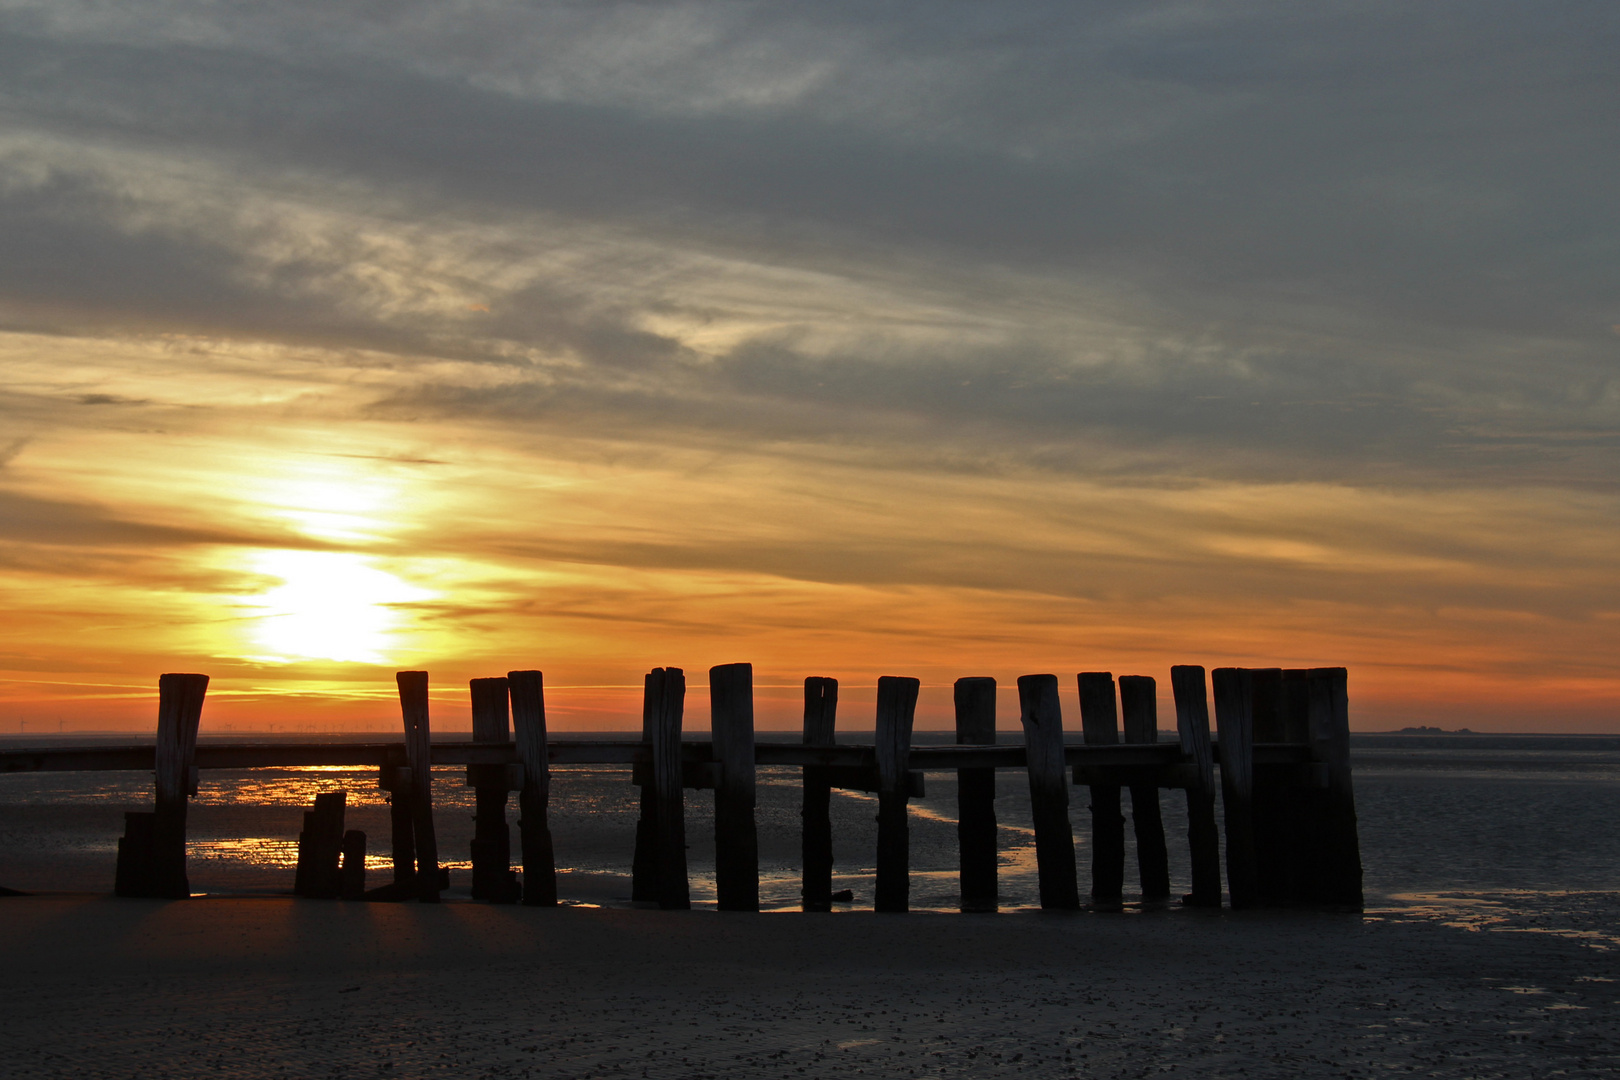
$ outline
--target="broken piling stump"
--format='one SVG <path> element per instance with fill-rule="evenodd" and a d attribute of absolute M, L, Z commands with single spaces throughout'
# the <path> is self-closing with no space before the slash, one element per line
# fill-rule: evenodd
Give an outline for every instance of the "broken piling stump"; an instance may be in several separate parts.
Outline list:
<path fill-rule="evenodd" d="M 298 839 L 298 853 L 293 891 L 297 896 L 313 899 L 338 899 L 342 892 L 340 870 L 346 803 L 346 791 L 336 791 L 316 794 L 313 809 L 304 812 L 303 827 Z"/>

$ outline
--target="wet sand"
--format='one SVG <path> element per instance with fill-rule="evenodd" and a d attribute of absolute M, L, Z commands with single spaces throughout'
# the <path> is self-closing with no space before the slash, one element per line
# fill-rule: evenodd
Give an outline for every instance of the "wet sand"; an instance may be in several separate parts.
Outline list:
<path fill-rule="evenodd" d="M 1619 897 L 1588 896 L 1586 923 L 1473 929 L 1451 917 L 1164 911 L 1113 915 L 766 915 L 581 908 L 542 910 L 460 903 L 426 906 L 225 898 L 169 903 L 76 895 L 0 899 L 0 1060 L 8 1077 L 464 1077 L 1143 1076 L 1282 1077 L 1418 1075 L 1440 1077 L 1612 1076 L 1620 1066 Z"/>

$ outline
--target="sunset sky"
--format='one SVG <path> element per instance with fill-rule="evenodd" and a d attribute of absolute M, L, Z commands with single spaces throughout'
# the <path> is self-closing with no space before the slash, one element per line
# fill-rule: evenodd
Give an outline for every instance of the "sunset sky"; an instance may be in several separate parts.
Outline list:
<path fill-rule="evenodd" d="M 1353 726 L 1620 732 L 1620 137 L 1620 5 L 1603 2 L 1189 0 L 1171 3 L 251 3 L 0 0 L 0 731 L 153 727 L 159 672 L 211 674 L 204 729 L 398 727 L 395 669 L 430 670 L 440 728 L 466 726 L 467 678 L 541 667 L 555 728 L 636 727 L 642 673 L 661 664 L 687 668 L 689 727 L 707 726 L 706 668 L 752 661 L 762 726 L 796 727 L 804 675 L 839 677 L 845 727 L 870 727 L 877 675 L 921 677 L 920 727 L 945 727 L 956 676 L 1002 679 L 1001 726 L 1017 729 L 1016 675 L 1056 671 L 1076 727 L 1075 671 L 1155 674 L 1168 728 L 1170 664 L 1349 667 Z"/>

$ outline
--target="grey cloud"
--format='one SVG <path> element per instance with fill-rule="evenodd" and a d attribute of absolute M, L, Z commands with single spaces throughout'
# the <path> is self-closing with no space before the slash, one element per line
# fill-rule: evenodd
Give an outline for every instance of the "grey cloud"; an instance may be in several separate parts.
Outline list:
<path fill-rule="evenodd" d="M 0 489 L 0 536 L 14 546 L 7 563 L 17 566 L 22 544 L 87 548 L 160 548 L 209 544 L 318 549 L 329 546 L 292 533 L 271 531 L 253 532 L 189 524 L 166 524 L 129 520 L 104 507 L 91 504 L 50 499 Z"/>
<path fill-rule="evenodd" d="M 0 203 L 0 300 L 18 326 L 138 319 L 515 364 L 507 344 L 578 357 L 586 369 L 492 390 L 434 384 L 378 402 L 378 412 L 566 417 L 576 424 L 691 426 L 741 437 L 910 438 L 913 453 L 975 459 L 1005 453 L 1058 468 L 1103 471 L 1128 458 L 1209 474 L 1521 479 L 1590 485 L 1612 474 L 1619 393 L 1613 358 L 1620 305 L 1620 215 L 1610 191 L 1620 152 L 1609 132 L 1620 18 L 1609 5 L 1570 3 L 1552 13 L 1506 3 L 1375 4 L 1182 6 L 1152 11 L 1112 4 L 972 8 L 920 5 L 751 6 L 622 96 L 556 82 L 532 93 L 477 74 L 477 37 L 527 25 L 518 9 L 484 8 L 473 31 L 432 22 L 419 8 L 390 28 L 335 21 L 328 36 L 257 14 L 240 33 L 216 22 L 192 44 L 151 30 L 124 43 L 39 17 L 0 37 L 0 98 L 18 130 L 228 164 L 247 185 L 287 173 L 357 184 L 402 200 L 445 228 L 537 213 L 623 228 L 671 248 L 729 253 L 841 275 L 908 276 L 1019 321 L 1021 299 L 975 283 L 975 268 L 1118 282 L 1142 301 L 1148 352 L 1080 365 L 1050 330 L 1031 322 L 993 346 L 925 351 L 872 334 L 870 349 L 807 350 L 790 331 L 749 341 L 708 366 L 636 318 L 661 300 L 603 300 L 588 283 L 533 282 L 497 299 L 476 331 L 419 313 L 369 314 L 298 285 L 333 269 L 288 259 L 268 278 L 229 243 L 123 226 L 112 181 L 63 174 Z M 692 56 L 790 40 L 824 48 L 831 76 L 762 105 L 694 83 Z M 571 8 L 572 32 L 609 15 Z"/>
<path fill-rule="evenodd" d="M 1617 86 L 1593 44 L 1614 32 L 1613 19 L 1593 14 L 1590 27 L 1549 29 L 1528 18 L 1464 19 L 1465 42 L 1443 25 L 1395 18 L 1386 7 L 1367 17 L 1310 21 L 1291 34 L 1261 17 L 1134 38 L 1099 52 L 1074 28 L 1022 25 L 1034 69 L 1007 73 L 987 93 L 1046 98 L 1078 130 L 1110 102 L 1087 96 L 1094 80 L 1066 75 L 1064 46 L 1124 78 L 1198 90 L 1225 103 L 1098 154 L 1013 155 L 1000 146 L 914 138 L 802 112 L 671 116 L 632 109 L 524 99 L 396 70 L 375 60 L 315 66 L 208 48 L 71 45 L 13 35 L 3 49 L 13 111 L 42 125 L 92 136 L 233 152 L 388 183 L 413 182 L 432 198 L 479 206 L 484 213 L 540 208 L 675 230 L 684 225 L 790 250 L 816 229 L 852 247 L 898 245 L 958 256 L 1164 275 L 1219 292 L 1241 282 L 1284 285 L 1426 321 L 1593 335 L 1614 319 L 1616 212 L 1605 186 L 1620 157 L 1590 106 L 1593 86 Z M 1544 56 L 1537 68 L 1518 59 L 1528 44 Z"/>

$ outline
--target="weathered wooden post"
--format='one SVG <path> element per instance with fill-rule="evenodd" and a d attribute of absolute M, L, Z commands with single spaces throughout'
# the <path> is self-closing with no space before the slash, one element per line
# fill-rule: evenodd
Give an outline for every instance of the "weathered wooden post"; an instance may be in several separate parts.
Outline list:
<path fill-rule="evenodd" d="M 655 797 L 654 863 L 656 867 L 656 901 L 663 909 L 686 909 L 690 907 L 684 824 L 684 802 L 681 736 L 684 707 L 685 682 L 683 669 L 670 667 L 655 669 L 646 676 L 644 687 L 644 725 L 651 733 L 652 787 Z"/>
<path fill-rule="evenodd" d="M 1219 908 L 1221 904 L 1221 891 L 1219 834 L 1214 811 L 1215 793 L 1214 768 L 1204 667 L 1195 665 L 1172 666 L 1172 686 L 1177 712 L 1178 732 L 1182 753 L 1192 759 L 1196 772 L 1196 782 L 1187 788 L 1188 833 L 1192 881 L 1191 892 L 1182 899 L 1187 906 Z"/>
<path fill-rule="evenodd" d="M 506 818 L 506 803 L 510 786 L 507 765 L 480 763 L 467 766 L 467 783 L 475 788 L 474 836 L 470 844 L 473 898 L 498 903 L 513 903 L 519 898 L 518 884 L 510 866 L 510 830 Z M 507 746 L 511 743 L 507 679 L 502 676 L 470 680 L 473 743 L 482 745 Z"/>
<path fill-rule="evenodd" d="M 1098 908 L 1116 910 L 1123 905 L 1124 849 L 1124 819 L 1121 809 L 1121 787 L 1116 784 L 1090 784 L 1089 790 L 1092 819 L 1092 904 Z M 1088 672 L 1077 675 L 1084 741 L 1086 745 L 1118 745 L 1119 738 L 1114 679 L 1109 672 Z"/>
<path fill-rule="evenodd" d="M 1157 785 L 1131 785 L 1130 790 L 1133 825 L 1137 850 L 1141 891 L 1144 902 L 1167 900 L 1170 895 L 1168 857 Z M 1151 676 L 1120 676 L 1119 683 L 1125 742 L 1129 744 L 1152 744 L 1157 742 L 1156 683 Z"/>
<path fill-rule="evenodd" d="M 655 902 L 659 899 L 658 874 L 658 801 L 655 785 L 649 782 L 641 784 L 639 817 L 637 822 L 632 870 L 632 900 L 638 902 Z M 651 776 L 654 727 L 662 703 L 654 697 L 653 677 L 651 673 L 645 677 L 643 719 L 641 738 L 642 744 L 649 756 L 647 777 Z M 662 676 L 657 685 L 661 696 Z"/>
<path fill-rule="evenodd" d="M 996 789 L 994 768 L 961 768 L 957 770 L 960 903 L 962 912 L 995 912 L 998 908 L 997 825 L 994 803 Z M 988 676 L 957 679 L 954 686 L 955 736 L 958 744 L 994 744 L 996 740 L 996 681 Z"/>
<path fill-rule="evenodd" d="M 412 821 L 417 863 L 416 887 L 418 899 L 423 902 L 439 902 L 442 886 L 431 800 L 431 743 L 428 688 L 428 673 L 424 671 L 403 671 L 396 674 L 404 727 L 407 763 L 410 772 Z"/>
<path fill-rule="evenodd" d="M 1281 821 L 1278 836 L 1283 902 L 1301 904 L 1310 902 L 1318 853 L 1314 825 L 1319 806 L 1314 780 L 1314 769 L 1301 770 L 1297 765 L 1276 770 L 1285 776 L 1277 796 Z M 1310 745 L 1308 670 L 1304 669 L 1287 669 L 1282 672 L 1279 713 L 1281 741 L 1293 745 Z"/>
<path fill-rule="evenodd" d="M 337 899 L 343 890 L 340 869 L 347 792 L 341 790 L 316 794 L 313 810 L 304 812 L 303 829 L 298 838 L 298 854 L 293 892 L 298 896 L 313 899 Z"/>
<path fill-rule="evenodd" d="M 719 769 L 715 792 L 716 882 L 717 906 L 720 910 L 759 911 L 758 844 L 755 817 L 755 745 L 751 663 L 737 663 L 710 668 L 712 746 Z"/>
<path fill-rule="evenodd" d="M 802 771 L 803 798 L 802 853 L 802 909 L 807 912 L 831 912 L 833 856 L 830 814 L 831 781 L 828 766 L 805 766 Z M 824 677 L 807 677 L 804 686 L 803 743 L 808 746 L 834 746 L 838 685 L 836 679 Z"/>
<path fill-rule="evenodd" d="M 126 814 L 126 837 L 120 841 L 115 891 L 120 896 L 180 899 L 191 895 L 186 866 L 186 831 L 187 799 L 196 793 L 195 749 L 198 729 L 209 677 L 201 674 L 170 673 L 159 676 L 159 713 L 155 752 L 155 804 L 151 815 Z"/>
<path fill-rule="evenodd" d="M 1319 856 L 1314 899 L 1321 903 L 1357 911 L 1363 910 L 1363 878 L 1350 766 L 1347 683 L 1345 668 L 1318 668 L 1309 670 L 1308 681 L 1310 734 L 1314 756 L 1325 767 L 1327 786 L 1319 795 L 1322 809 L 1317 818 Z"/>
<path fill-rule="evenodd" d="M 1282 674 L 1281 707 L 1282 741 L 1291 744 L 1309 744 L 1311 740 L 1309 716 L 1309 690 L 1308 685 L 1309 671 L 1305 669 L 1285 669 Z"/>
<path fill-rule="evenodd" d="M 1033 822 L 1035 831 L 1041 906 L 1047 909 L 1079 909 L 1079 904 L 1073 834 L 1068 814 L 1068 784 L 1057 676 L 1050 674 L 1020 676 L 1018 682 Z"/>
<path fill-rule="evenodd" d="M 382 771 L 381 786 L 388 794 L 390 807 L 391 853 L 393 880 L 392 899 L 403 899 L 416 894 L 416 852 L 414 836 L 414 812 L 412 804 L 412 783 L 406 755 L 403 746 L 390 749 Z"/>
<path fill-rule="evenodd" d="M 340 895 L 344 901 L 356 901 L 364 898 L 365 866 L 367 843 L 365 831 L 349 830 L 342 835 L 341 846 Z"/>
<path fill-rule="evenodd" d="M 1260 902 L 1258 871 L 1253 825 L 1253 710 L 1252 679 L 1249 670 L 1237 668 L 1218 668 L 1212 673 L 1219 743 L 1222 800 L 1224 808 L 1226 865 L 1230 903 L 1233 908 L 1253 907 Z"/>
<path fill-rule="evenodd" d="M 1290 832 L 1297 820 L 1290 802 L 1293 765 L 1263 765 L 1256 763 L 1253 768 L 1253 827 L 1255 846 L 1258 902 L 1267 905 L 1280 905 L 1291 901 L 1291 856 Z M 1280 668 L 1250 669 L 1253 704 L 1252 740 L 1255 745 L 1285 743 L 1286 735 L 1283 709 L 1285 685 L 1284 672 Z"/>
<path fill-rule="evenodd" d="M 534 670 L 510 671 L 507 676 L 517 748 L 523 776 L 519 797 L 522 863 L 522 903 L 527 906 L 556 906 L 557 886 L 553 840 L 549 828 L 549 761 L 542 671 Z"/>
<path fill-rule="evenodd" d="M 876 723 L 876 753 L 879 787 L 879 827 L 874 910 L 881 912 L 906 912 L 909 907 L 909 830 L 907 808 L 910 787 L 908 769 L 912 730 L 920 683 L 916 678 L 884 676 L 878 680 Z"/>

